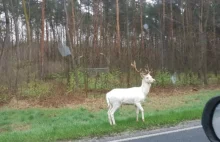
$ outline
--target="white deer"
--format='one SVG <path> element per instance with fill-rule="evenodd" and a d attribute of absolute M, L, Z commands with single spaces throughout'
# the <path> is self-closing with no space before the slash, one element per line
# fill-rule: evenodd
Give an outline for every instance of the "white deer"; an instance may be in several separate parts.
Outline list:
<path fill-rule="evenodd" d="M 142 78 L 142 83 L 140 87 L 124 88 L 120 88 L 111 90 L 111 91 L 106 94 L 106 99 L 108 106 L 108 117 L 110 125 L 115 125 L 115 121 L 114 114 L 117 110 L 122 104 L 135 105 L 136 107 L 136 121 L 138 121 L 139 110 L 142 114 L 142 120 L 144 123 L 144 110 L 141 104 L 143 102 L 144 102 L 150 90 L 151 86 L 151 84 L 155 81 L 150 74 L 150 71 L 145 69 L 146 72 L 143 72 L 141 68 L 139 71 L 136 67 L 136 63 L 134 60 L 134 63 L 131 63 L 131 66 L 139 73 Z"/>

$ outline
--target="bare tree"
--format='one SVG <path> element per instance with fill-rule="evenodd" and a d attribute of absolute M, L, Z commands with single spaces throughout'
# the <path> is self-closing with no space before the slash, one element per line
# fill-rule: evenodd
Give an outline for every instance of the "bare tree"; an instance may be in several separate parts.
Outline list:
<path fill-rule="evenodd" d="M 74 0 L 71 0 L 71 6 L 72 10 L 71 8 L 72 12 L 72 42 L 74 46 L 76 43 L 76 28 L 75 15 L 75 7 Z"/>
<path fill-rule="evenodd" d="M 174 33 L 173 28 L 173 0 L 170 0 L 170 40 L 171 54 L 171 69 L 174 73 L 175 66 L 174 68 L 175 64 L 175 48 L 173 44 Z"/>
<path fill-rule="evenodd" d="M 93 4 L 94 17 L 93 18 L 93 27 L 94 31 L 93 38 L 93 48 L 96 52 L 97 55 L 97 50 L 98 46 L 97 48 L 98 42 L 97 44 L 98 40 L 98 29 L 99 15 L 98 16 L 99 10 L 99 0 L 95 0 Z"/>
<path fill-rule="evenodd" d="M 144 48 L 144 41 L 143 28 L 143 0 L 140 0 L 140 24 L 141 28 L 140 26 L 141 30 L 141 48 Z"/>
<path fill-rule="evenodd" d="M 3 7 L 5 15 L 6 28 L 6 32 L 4 40 L 4 42 L 3 45 L 4 43 L 3 47 L 8 47 L 10 43 L 10 21 L 9 16 L 8 5 L 6 0 L 3 0 Z"/>
<path fill-rule="evenodd" d="M 29 62 L 31 62 L 31 57 L 32 51 L 30 46 L 31 44 L 31 39 L 30 26 L 29 17 L 27 12 L 26 1 L 27 0 L 22 0 L 23 9 L 26 23 L 26 28 L 27 38 L 27 42 L 29 51 L 29 55 L 28 56 Z M 28 83 L 30 79 L 30 77 L 29 79 L 30 75 L 30 64 L 28 67 L 27 80 Z"/>
<path fill-rule="evenodd" d="M 19 41 L 20 37 L 19 39 L 19 35 L 18 20 L 19 13 L 18 12 L 18 8 L 15 7 L 18 5 L 18 0 L 10 0 L 10 1 L 12 16 L 14 22 L 15 36 L 15 41 L 16 39 L 15 43 L 16 53 L 17 63 L 17 67 L 15 81 L 15 89 L 17 89 L 18 83 L 18 77 L 20 65 L 20 57 L 21 53 L 20 55 Z M 15 91 L 16 93 L 16 90 Z"/>
<path fill-rule="evenodd" d="M 116 0 L 116 47 L 118 51 L 117 52 L 119 57 L 120 52 L 120 48 L 121 40 L 120 35 L 120 31 L 119 16 L 119 4 L 118 0 Z"/>
<path fill-rule="evenodd" d="M 209 0 L 206 4 L 204 0 L 201 0 L 200 9 L 199 26 L 199 31 L 201 47 L 201 64 L 200 64 L 202 69 L 203 75 L 203 80 L 204 84 L 207 84 L 208 83 L 207 76 L 207 33 L 206 35 L 207 28 L 207 24 L 209 16 L 209 11 L 210 13 L 209 8 L 210 7 L 209 4 L 208 6 Z M 204 15 L 204 11 L 205 5 L 208 5 L 206 10 L 206 15 Z"/>
<path fill-rule="evenodd" d="M 22 0 L 23 9 L 26 23 L 27 37 L 27 41 L 29 46 L 30 44 L 31 39 L 30 32 L 30 26 L 28 12 L 27 14 L 26 0 Z"/>
<path fill-rule="evenodd" d="M 41 15 L 42 13 L 41 20 L 41 39 L 40 43 L 41 41 L 40 46 L 40 63 L 41 61 L 40 75 L 41 79 L 43 78 L 44 74 L 44 25 L 45 21 L 44 23 L 45 17 L 45 0 L 42 1 L 42 5 L 41 9 L 42 11 Z"/>
<path fill-rule="evenodd" d="M 219 66 L 218 68 L 219 62 L 218 64 L 219 60 L 218 62 L 217 44 L 216 46 L 217 43 L 216 38 L 216 0 L 213 0 L 214 5 L 213 8 L 213 15 L 212 19 L 213 23 L 213 50 L 215 58 L 215 62 L 214 60 L 215 66 L 214 64 L 215 68 L 214 66 L 214 72 L 217 77 L 218 73 L 218 70 Z"/>
<path fill-rule="evenodd" d="M 8 7 L 6 1 L 6 0 L 1 1 L 3 2 L 3 8 L 5 15 L 6 28 L 5 32 L 6 30 L 5 34 L 4 39 L 2 42 L 2 46 L 0 54 L 0 65 L 1 67 L 1 63 L 5 47 L 8 47 L 10 42 L 10 34 L 9 36 L 10 30 L 10 23 L 9 18 Z"/>
<path fill-rule="evenodd" d="M 67 9 L 66 0 L 64 0 L 64 9 L 66 16 L 66 27 L 65 25 L 66 30 L 67 38 L 70 44 L 71 55 L 72 53 L 71 57 L 72 61 L 71 59 L 71 66 L 73 67 L 73 71 L 75 78 L 76 87 L 78 87 L 79 84 L 77 71 L 76 68 L 77 70 L 76 63 L 76 62 L 74 58 L 73 47 L 73 45 L 71 41 L 69 26 L 69 15 Z"/>

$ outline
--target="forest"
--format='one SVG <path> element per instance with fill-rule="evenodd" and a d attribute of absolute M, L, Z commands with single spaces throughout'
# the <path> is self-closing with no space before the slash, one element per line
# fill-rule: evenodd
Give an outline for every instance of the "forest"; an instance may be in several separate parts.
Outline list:
<path fill-rule="evenodd" d="M 209 99 L 220 94 L 220 0 L 0 0 L 0 142 L 36 142 L 67 141 L 98 141 L 104 137 L 103 141 L 107 141 L 106 137 L 119 136 L 126 139 L 140 130 L 142 134 L 151 134 L 165 132 L 169 135 L 168 126 L 178 131 L 189 127 L 188 122 L 195 122 L 201 129 L 194 130 L 196 135 L 185 130 L 187 138 L 183 139 L 185 135 L 174 133 L 176 141 L 189 141 L 194 136 L 203 139 L 204 133 L 201 127 L 201 118 L 205 105 Z M 111 89 L 116 90 L 111 98 L 108 94 Z M 117 126 L 110 126 L 114 121 L 115 116 Z M 151 72 L 150 74 L 143 74 L 141 70 Z M 120 106 L 122 102 L 132 104 Z M 167 134 L 161 141 L 168 140 Z M 167 128 L 157 132 L 158 128 Z M 120 90 L 114 88 L 125 88 Z"/>
<path fill-rule="evenodd" d="M 98 90 L 107 89 L 111 89 L 117 87 L 130 87 L 140 83 L 139 77 L 131 68 L 130 63 L 136 60 L 138 68 L 150 68 L 157 81 L 156 85 L 163 86 L 172 85 L 170 78 L 173 75 L 177 81 L 176 85 L 204 85 L 220 82 L 219 69 L 220 71 L 220 2 L 217 0 L 0 0 L 0 87 L 1 103 L 8 99 L 8 94 L 22 96 L 38 96 L 49 93 L 55 85 L 65 87 L 67 93 L 76 90 L 85 90 L 86 94 L 92 89 Z"/>

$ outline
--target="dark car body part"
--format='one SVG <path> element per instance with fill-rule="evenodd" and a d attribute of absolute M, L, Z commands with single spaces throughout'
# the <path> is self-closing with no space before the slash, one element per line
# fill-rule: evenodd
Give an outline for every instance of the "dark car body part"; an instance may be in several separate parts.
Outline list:
<path fill-rule="evenodd" d="M 214 128 L 213 130 L 212 122 L 215 109 L 220 102 L 220 96 L 218 96 L 211 98 L 206 104 L 204 110 L 203 109 L 202 120 L 202 125 L 206 135 L 211 142 L 220 142 L 220 140 L 215 133 Z"/>

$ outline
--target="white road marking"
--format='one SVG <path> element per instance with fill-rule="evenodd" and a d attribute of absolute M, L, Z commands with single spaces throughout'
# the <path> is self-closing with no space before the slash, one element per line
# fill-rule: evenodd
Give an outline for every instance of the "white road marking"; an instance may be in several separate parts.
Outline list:
<path fill-rule="evenodd" d="M 137 139 L 146 138 L 157 136 L 164 135 L 172 133 L 175 133 L 185 131 L 196 129 L 201 128 L 203 127 L 200 125 L 199 126 L 195 126 L 181 129 L 174 130 L 163 132 L 152 134 L 140 136 L 128 138 L 122 139 L 111 141 L 112 142 L 120 142 L 133 140 Z"/>

